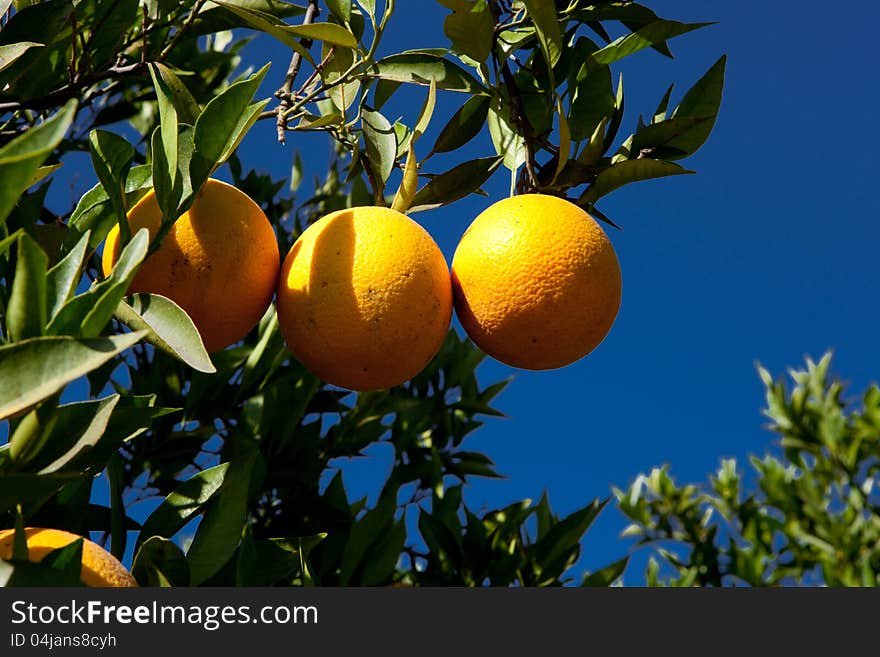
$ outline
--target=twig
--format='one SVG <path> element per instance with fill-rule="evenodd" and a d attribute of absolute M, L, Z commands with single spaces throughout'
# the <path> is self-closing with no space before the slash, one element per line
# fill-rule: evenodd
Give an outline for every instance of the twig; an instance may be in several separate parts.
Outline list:
<path fill-rule="evenodd" d="M 293 84 L 301 67 L 303 58 L 299 51 L 294 51 L 283 83 L 275 95 L 281 100 L 276 110 L 276 117 L 277 136 L 279 143 L 285 144 L 286 111 L 291 107 L 290 95 Z M 310 0 L 304 17 L 302 25 L 307 25 L 311 24 L 320 11 L 316 0 Z M 304 39 L 300 42 L 303 47 L 307 49 L 311 46 L 311 40 Z"/>
<path fill-rule="evenodd" d="M 114 66 L 106 70 L 98 72 L 81 79 L 75 83 L 66 85 L 42 97 L 24 101 L 0 102 L 0 113 L 27 109 L 38 110 L 50 108 L 63 103 L 71 98 L 79 96 L 81 91 L 92 84 L 103 80 L 120 78 L 129 75 L 139 73 L 146 69 L 146 65 L 139 62 L 124 66 Z"/>
<path fill-rule="evenodd" d="M 158 57 L 159 61 L 164 61 L 170 53 L 176 46 L 194 22 L 203 5 L 205 4 L 206 0 L 197 0 L 186 20 L 175 33 L 174 37 L 163 49 Z"/>

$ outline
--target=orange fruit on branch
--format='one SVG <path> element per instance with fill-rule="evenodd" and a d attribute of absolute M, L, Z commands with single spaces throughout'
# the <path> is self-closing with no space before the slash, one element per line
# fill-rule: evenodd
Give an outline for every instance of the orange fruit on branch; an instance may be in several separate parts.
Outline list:
<path fill-rule="evenodd" d="M 111 554 L 95 543 L 87 539 L 83 539 L 81 580 L 86 585 L 92 587 L 137 587 L 137 583 L 127 569 Z M 28 557 L 31 562 L 39 562 L 53 550 L 65 547 L 82 537 L 62 530 L 38 528 L 25 528 L 28 551 Z M 9 560 L 13 555 L 14 529 L 0 531 L 0 559 Z"/>
<path fill-rule="evenodd" d="M 271 224 L 259 206 L 241 190 L 219 180 L 209 179 L 189 209 L 173 225 L 158 249 L 143 262 L 128 291 L 132 294 L 141 292 L 160 294 L 173 300 L 187 312 L 199 331 L 208 352 L 217 351 L 243 338 L 259 321 L 271 302 L 275 289 L 280 263 L 278 244 Z M 161 227 L 162 215 L 153 189 L 127 212 L 132 233 L 146 226 L 152 239 Z M 117 225 L 107 235 L 102 262 L 104 274 L 109 274 L 121 251 Z"/>
<path fill-rule="evenodd" d="M 515 367 L 533 370 L 555 369 L 573 363 L 592 351 L 607 335 L 618 313 L 621 296 L 621 274 L 618 260 L 610 240 L 596 221 L 585 211 L 567 200 L 548 195 L 526 194 L 505 199 L 490 206 L 475 219 L 461 239 L 453 258 L 452 275 L 456 313 L 467 334 L 485 352 L 499 361 Z"/>
<path fill-rule="evenodd" d="M 383 389 L 399 385 L 419 373 L 440 349 L 452 316 L 452 288 L 447 263 L 437 244 L 420 225 L 400 212 L 380 207 L 357 207 L 330 213 L 307 228 L 293 246 L 283 263 L 277 293 L 277 308 L 280 326 L 288 348 L 302 364 L 322 380 L 340 387 L 361 391 Z"/>

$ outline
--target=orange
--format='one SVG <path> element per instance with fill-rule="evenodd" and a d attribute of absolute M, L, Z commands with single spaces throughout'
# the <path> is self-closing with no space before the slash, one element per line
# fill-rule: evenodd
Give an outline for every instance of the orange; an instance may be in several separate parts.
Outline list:
<path fill-rule="evenodd" d="M 143 262 L 128 291 L 132 294 L 144 292 L 163 295 L 173 300 L 189 314 L 200 333 L 208 352 L 217 351 L 243 338 L 256 325 L 272 301 L 280 263 L 280 254 L 272 226 L 259 206 L 241 190 L 219 180 L 209 179 L 188 211 L 179 217 L 165 237 L 160 248 Z M 127 214 L 132 233 L 145 226 L 153 238 L 160 227 L 162 216 L 154 191 L 150 190 Z M 119 255 L 119 231 L 116 225 L 107 236 L 102 262 L 104 274 L 108 275 Z"/>
<path fill-rule="evenodd" d="M 456 313 L 467 334 L 487 354 L 508 365 L 531 370 L 555 369 L 573 363 L 592 351 L 607 335 L 617 315 L 621 297 L 621 277 L 619 263 L 611 243 L 599 224 L 581 208 L 561 198 L 538 194 L 526 194 L 505 199 L 490 206 L 475 219 L 461 239 L 453 258 L 452 273 Z"/>
<path fill-rule="evenodd" d="M 117 559 L 94 542 L 84 538 L 82 549 L 82 562 L 81 581 L 89 587 L 137 587 L 137 582 Z M 65 547 L 81 537 L 75 534 L 55 529 L 25 528 L 29 560 L 33 562 L 41 561 L 52 550 Z M 0 531 L 0 559 L 8 560 L 12 558 L 14 537 L 14 530 Z"/>
<path fill-rule="evenodd" d="M 444 256 L 430 235 L 417 223 L 397 211 L 380 207 L 358 207 L 330 213 L 310 226 L 293 245 L 282 266 L 277 295 L 278 317 L 288 348 L 302 364 L 322 380 L 337 386 L 358 391 L 384 389 L 399 385 L 419 373 L 438 351 L 448 330 L 452 313 L 452 295 L 449 271 Z"/>

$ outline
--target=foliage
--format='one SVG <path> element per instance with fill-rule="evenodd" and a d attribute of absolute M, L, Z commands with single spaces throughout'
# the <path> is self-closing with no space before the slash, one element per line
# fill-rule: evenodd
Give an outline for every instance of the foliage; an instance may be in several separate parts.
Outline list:
<path fill-rule="evenodd" d="M 829 378 L 830 353 L 817 363 L 808 360 L 806 370 L 790 372 L 796 386 L 789 393 L 784 381 L 774 381 L 766 370 L 760 369 L 767 390 L 765 415 L 772 421 L 771 428 L 780 435 L 781 456 L 752 457 L 754 484 L 740 472 L 734 459 L 724 460 L 708 487 L 676 485 L 665 466 L 638 477 L 626 491 L 615 491 L 620 508 L 633 523 L 624 533 L 638 538 L 638 546 L 653 546 L 646 577 L 649 585 L 700 586 L 823 584 L 831 586 L 875 586 L 880 584 L 880 500 L 875 485 L 880 466 L 880 388 L 874 384 L 864 393 L 860 409 L 844 398 L 842 382 Z"/>
<path fill-rule="evenodd" d="M 260 204 L 275 227 L 283 254 L 305 227 L 327 212 L 354 205 L 381 204 L 410 212 L 445 205 L 475 192 L 504 165 L 510 172 L 512 189 L 566 195 L 608 222 L 595 205 L 603 196 L 632 181 L 687 172 L 676 162 L 696 151 L 707 138 L 719 109 L 724 71 L 723 57 L 670 109 L 671 92 L 627 137 L 617 138 L 625 119 L 622 78 L 615 84 L 611 69 L 627 56 L 649 48 L 671 57 L 668 40 L 703 26 L 667 20 L 634 2 L 444 0 L 446 44 L 379 57 L 381 38 L 393 28 L 394 0 L 335 0 L 301 6 L 277 0 L 186 0 L 176 3 L 128 0 L 18 0 L 3 3 L 0 33 L 0 417 L 9 439 L 0 449 L 0 526 L 20 524 L 102 532 L 115 556 L 133 553 L 133 571 L 143 585 L 563 584 L 580 553 L 581 539 L 603 504 L 596 500 L 562 519 L 553 513 L 546 497 L 476 516 L 463 502 L 462 487 L 473 477 L 498 477 L 490 457 L 464 448 L 464 440 L 497 410 L 490 406 L 507 382 L 480 385 L 474 373 L 483 355 L 453 332 L 428 368 L 403 387 L 358 396 L 319 382 L 286 352 L 273 308 L 242 343 L 209 356 L 187 314 L 170 300 L 154 295 L 125 296 L 131 279 L 210 176 L 219 171 Z M 240 160 L 236 150 L 249 131 L 273 126 L 281 143 L 296 133 L 326 133 L 335 153 L 326 177 L 304 192 L 302 157 L 294 154 L 290 184 L 258 172 Z M 381 444 L 395 455 L 387 480 L 375 496 L 349 501 L 339 465 Z M 47 207 L 47 191 L 76 153 L 89 153 L 97 184 L 58 216 Z M 245 67 L 243 46 L 256 36 L 280 40 L 292 56 L 273 98 L 265 95 L 269 67 Z M 124 213 L 152 187 L 164 214 L 159 235 L 131 234 Z M 425 104 L 397 121 L 382 114 L 388 99 L 404 84 L 423 88 Z M 118 223 L 124 250 L 109 277 L 98 278 L 100 244 Z M 454 96 L 459 102 L 430 148 L 422 138 L 435 113 Z M 495 150 L 464 162 L 455 153 L 487 129 Z M 3 581 L 24 582 L 36 568 L 19 565 L 0 569 Z M 109 506 L 94 503 L 93 486 L 102 473 L 110 482 Z M 626 560 L 588 577 L 586 583 L 603 584 L 615 580 Z M 162 502 L 141 522 L 130 516 L 136 503 L 150 499 Z"/>

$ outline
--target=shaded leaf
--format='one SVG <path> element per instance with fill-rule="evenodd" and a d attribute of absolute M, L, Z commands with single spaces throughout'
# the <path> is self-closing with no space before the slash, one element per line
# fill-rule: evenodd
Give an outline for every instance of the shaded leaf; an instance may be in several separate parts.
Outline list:
<path fill-rule="evenodd" d="M 410 212 L 425 210 L 447 204 L 464 197 L 480 188 L 504 160 L 500 155 L 496 157 L 488 157 L 467 161 L 442 174 L 434 176 L 427 185 L 418 191 L 410 208 Z"/>
<path fill-rule="evenodd" d="M 49 336 L 34 338 L 0 347 L 0 420 L 28 408 L 62 389 L 65 385 L 95 369 L 130 347 L 143 337 L 144 333 L 137 332 L 100 338 L 80 339 L 64 336 Z"/>
<path fill-rule="evenodd" d="M 601 171 L 594 182 L 581 196 L 578 200 L 578 205 L 592 205 L 600 198 L 629 183 L 668 176 L 695 173 L 670 162 L 646 158 L 642 159 L 626 160 L 615 164 Z"/>

